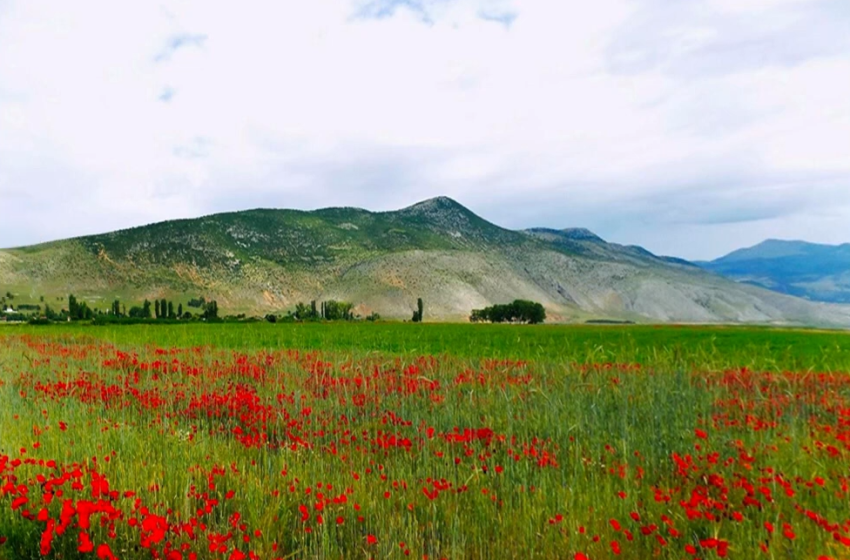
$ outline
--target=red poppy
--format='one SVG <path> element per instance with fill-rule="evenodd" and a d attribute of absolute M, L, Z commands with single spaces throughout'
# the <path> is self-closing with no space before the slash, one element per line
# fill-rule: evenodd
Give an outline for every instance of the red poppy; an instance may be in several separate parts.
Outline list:
<path fill-rule="evenodd" d="M 98 546 L 96 552 L 97 557 L 101 560 L 117 560 L 110 548 L 109 545 L 104 543 Z"/>
<path fill-rule="evenodd" d="M 89 553 L 94 550 L 94 546 L 89 536 L 86 532 L 79 532 L 79 539 L 78 552 L 85 553 Z"/>

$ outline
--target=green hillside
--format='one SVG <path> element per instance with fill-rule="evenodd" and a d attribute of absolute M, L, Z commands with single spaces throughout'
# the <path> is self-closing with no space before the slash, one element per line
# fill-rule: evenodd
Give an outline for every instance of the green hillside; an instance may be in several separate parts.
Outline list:
<path fill-rule="evenodd" d="M 0 290 L 13 292 L 16 302 L 59 302 L 72 292 L 97 309 L 117 298 L 128 303 L 165 297 L 180 303 L 198 296 L 217 299 L 224 313 L 259 314 L 289 310 L 299 301 L 334 299 L 355 302 L 355 312 L 364 316 L 374 311 L 391 318 L 409 318 L 419 296 L 426 301 L 426 319 L 463 320 L 472 309 L 520 298 L 543 302 L 552 321 L 583 321 L 589 319 L 628 319 L 638 321 L 794 323 L 834 325 L 850 325 L 848 308 L 818 305 L 719 278 L 683 261 L 653 255 L 642 248 L 608 243 L 584 229 L 511 231 L 492 224 L 451 199 L 440 196 L 394 212 L 373 212 L 352 208 L 332 208 L 310 211 L 260 209 L 165 222 L 115 232 L 0 251 Z"/>

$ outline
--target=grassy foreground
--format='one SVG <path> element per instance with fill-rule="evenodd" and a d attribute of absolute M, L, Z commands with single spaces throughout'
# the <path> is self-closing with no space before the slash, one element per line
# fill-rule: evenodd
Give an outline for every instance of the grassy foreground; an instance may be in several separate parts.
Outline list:
<path fill-rule="evenodd" d="M 453 325 L 259 325 L 1 328 L 0 335 L 0 558 L 419 558 L 849 558 L 850 554 L 850 338 L 846 333 L 695 327 L 513 327 Z"/>

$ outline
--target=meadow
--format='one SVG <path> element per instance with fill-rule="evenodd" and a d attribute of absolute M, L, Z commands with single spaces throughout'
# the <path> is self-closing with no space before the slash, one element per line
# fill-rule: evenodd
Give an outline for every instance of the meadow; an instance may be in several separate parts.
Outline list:
<path fill-rule="evenodd" d="M 0 559 L 41 558 L 287 559 L 292 558 L 703 558 L 850 558 L 850 334 L 841 332 L 724 327 L 421 325 L 379 324 L 290 324 L 1 327 L 0 342 Z"/>

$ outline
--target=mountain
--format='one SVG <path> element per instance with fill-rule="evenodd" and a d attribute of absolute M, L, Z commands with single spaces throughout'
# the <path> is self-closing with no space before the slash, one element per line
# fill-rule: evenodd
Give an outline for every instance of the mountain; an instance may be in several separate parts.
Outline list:
<path fill-rule="evenodd" d="M 737 250 L 714 261 L 699 263 L 704 268 L 733 279 L 784 293 L 817 301 L 841 303 L 850 303 L 850 243 L 839 245 L 816 244 L 800 241 L 789 241 L 770 239 L 752 247 Z"/>
<path fill-rule="evenodd" d="M 582 321 L 590 319 L 626 319 L 640 321 L 792 323 L 826 325 L 850 325 L 850 307 L 816 304 L 725 279 L 678 259 L 657 256 L 641 248 L 610 243 L 583 229 L 511 231 L 490 223 L 449 198 L 439 197 L 393 212 L 374 212 L 353 208 L 330 208 L 312 211 L 262 209 L 213 215 L 195 219 L 171 221 L 108 233 L 0 251 L 0 291 L 16 294 L 16 301 L 61 302 L 71 292 L 95 307 L 105 307 L 116 297 L 128 304 L 165 297 L 181 303 L 198 296 L 217 299 L 224 313 L 281 313 L 300 301 L 335 299 L 353 302 L 361 316 L 375 311 L 388 318 L 410 318 L 418 296 L 425 300 L 426 319 L 465 320 L 471 309 L 521 298 L 543 302 L 551 321 Z"/>

